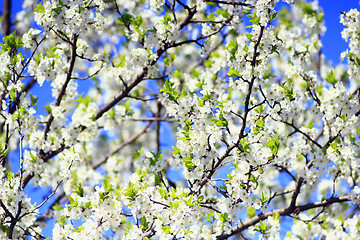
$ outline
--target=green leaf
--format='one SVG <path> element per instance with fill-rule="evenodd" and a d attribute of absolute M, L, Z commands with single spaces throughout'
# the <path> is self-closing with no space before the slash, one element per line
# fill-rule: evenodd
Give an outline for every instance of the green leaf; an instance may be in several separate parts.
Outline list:
<path fill-rule="evenodd" d="M 186 88 L 184 88 L 181 93 L 181 97 L 186 97 L 187 96 L 187 92 Z"/>
<path fill-rule="evenodd" d="M 334 141 L 329 144 L 334 151 L 337 152 L 339 151 L 341 147 L 337 145 L 336 141 Z"/>
<path fill-rule="evenodd" d="M 360 57 L 357 56 L 355 59 L 355 66 L 359 66 L 360 64 Z"/>
<path fill-rule="evenodd" d="M 164 17 L 164 20 L 163 21 L 166 26 L 167 24 L 168 26 L 169 22 L 171 22 L 171 15 L 170 14 L 166 14 Z"/>
<path fill-rule="evenodd" d="M 201 99 L 205 101 L 210 101 L 211 99 L 211 94 L 209 93 L 204 94 L 201 98 Z"/>
<path fill-rule="evenodd" d="M 54 210 L 59 211 L 64 208 L 59 204 L 55 204 L 52 208 Z"/>
<path fill-rule="evenodd" d="M 227 222 L 228 216 L 229 216 L 228 213 L 224 212 L 226 213 L 220 214 L 219 215 L 219 220 L 224 223 Z"/>
<path fill-rule="evenodd" d="M 263 77 L 264 79 L 268 79 L 272 77 L 273 75 L 273 73 L 271 72 L 267 72 L 265 73 L 264 73 Z M 272 50 L 272 52 L 277 52 L 276 46 L 275 45 L 275 49 Z"/>
<path fill-rule="evenodd" d="M 110 180 L 108 177 L 105 177 L 102 183 L 102 185 L 105 189 L 106 191 L 110 191 L 109 192 L 114 190 L 111 185 Z"/>
<path fill-rule="evenodd" d="M 133 16 L 127 13 L 126 13 L 122 15 L 122 19 L 125 25 L 129 25 L 131 22 L 133 18 Z"/>
<path fill-rule="evenodd" d="M 170 226 L 162 226 L 162 230 L 163 230 L 165 234 L 170 234 L 170 230 L 171 230 Z"/>
<path fill-rule="evenodd" d="M 73 232 L 78 232 L 78 233 L 82 232 L 85 228 L 85 226 L 79 226 L 79 227 L 74 229 Z"/>
<path fill-rule="evenodd" d="M 274 212 L 273 217 L 274 219 L 279 220 L 280 216 L 280 213 L 278 212 Z"/>
<path fill-rule="evenodd" d="M 195 165 L 192 161 L 192 157 L 185 157 L 187 158 L 183 158 L 182 160 L 186 168 L 189 170 L 193 169 L 195 166 Z"/>
<path fill-rule="evenodd" d="M 209 14 L 208 15 L 208 20 L 213 21 L 215 21 L 216 17 L 214 12 L 213 12 Z"/>
<path fill-rule="evenodd" d="M 174 201 L 170 203 L 171 208 L 176 209 L 179 207 L 179 201 Z"/>
<path fill-rule="evenodd" d="M 266 220 L 264 221 L 260 221 L 260 225 L 259 228 L 262 233 L 265 233 L 267 231 L 267 227 Z"/>
<path fill-rule="evenodd" d="M 286 86 L 286 83 L 282 83 L 284 84 L 281 84 L 281 86 L 283 89 L 284 90 L 280 90 L 284 93 L 284 97 L 290 99 L 290 101 L 291 101 L 295 100 L 294 93 L 292 86 L 292 82 L 290 85 L 290 87 Z"/>
<path fill-rule="evenodd" d="M 4 225 L 5 224 L 0 224 L 0 230 L 5 233 L 8 234 L 10 229 L 10 226 Z"/>
<path fill-rule="evenodd" d="M 258 109 L 255 109 L 255 113 L 256 112 L 259 114 L 263 113 L 265 109 L 265 107 L 262 103 L 262 105 L 260 105 L 256 108 Z"/>
<path fill-rule="evenodd" d="M 46 13 L 45 12 L 45 9 L 43 5 L 41 4 L 43 3 L 40 3 L 35 7 L 34 12 L 36 12 L 42 14 Z"/>
<path fill-rule="evenodd" d="M 227 127 L 228 125 L 228 123 L 226 119 L 224 118 L 223 113 L 221 110 L 219 114 L 219 119 L 213 119 L 211 120 L 216 126 L 221 127 Z"/>
<path fill-rule="evenodd" d="M 165 58 L 164 61 L 164 62 L 166 66 L 170 66 L 172 63 L 170 59 L 169 58 Z"/>
<path fill-rule="evenodd" d="M 322 22 L 324 17 L 324 13 L 322 12 L 320 12 L 316 14 L 315 17 L 317 21 L 317 22 L 321 23 Z"/>
<path fill-rule="evenodd" d="M 50 106 L 50 104 L 48 104 L 44 107 L 45 109 L 48 113 L 49 115 L 52 111 L 52 110 Z"/>
<path fill-rule="evenodd" d="M 158 189 L 158 190 L 161 196 L 166 200 L 168 199 L 168 194 L 166 190 L 167 189 L 161 188 Z"/>
<path fill-rule="evenodd" d="M 303 12 L 307 14 L 312 16 L 316 16 L 317 14 L 316 10 L 313 9 L 311 3 L 302 3 L 298 5 L 302 6 L 300 5 L 302 5 L 303 9 Z"/>
<path fill-rule="evenodd" d="M 17 96 L 15 88 L 12 88 L 9 92 L 10 97 L 11 101 L 15 101 L 15 100 Z"/>
<path fill-rule="evenodd" d="M 5 158 L 7 155 L 9 150 L 7 147 L 6 149 L 2 149 L 0 152 L 0 156 L 3 158 Z"/>
<path fill-rule="evenodd" d="M 128 197 L 129 200 L 134 200 L 139 190 L 139 186 L 136 184 L 131 183 L 133 182 L 129 182 L 127 187 L 124 192 L 124 195 Z"/>
<path fill-rule="evenodd" d="M 180 153 L 180 148 L 179 148 L 175 146 L 173 146 L 173 155 L 180 155 L 181 151 Z"/>
<path fill-rule="evenodd" d="M 254 125 L 253 130 L 254 134 L 256 135 L 262 130 L 260 129 L 255 126 Z"/>
<path fill-rule="evenodd" d="M 33 96 L 31 93 L 30 95 L 30 101 L 32 106 L 36 106 L 38 98 L 39 97 Z"/>
<path fill-rule="evenodd" d="M 148 169 L 140 169 L 136 171 L 136 172 L 140 179 L 144 179 L 144 178 L 148 173 Z"/>
<path fill-rule="evenodd" d="M 275 13 L 270 14 L 270 21 L 274 20 L 277 16 L 277 12 L 273 12 Z"/>
<path fill-rule="evenodd" d="M 168 99 L 172 101 L 173 101 L 177 100 L 180 96 L 177 90 L 175 89 L 174 84 L 174 83 L 168 80 L 164 83 L 162 90 L 161 88 L 160 91 L 160 92 L 164 92 L 168 95 Z"/>
<path fill-rule="evenodd" d="M 102 193 L 104 192 L 99 192 L 100 203 L 103 203 L 103 199 L 104 200 L 110 197 L 109 192 L 106 192 Z"/>
<path fill-rule="evenodd" d="M 162 155 L 161 152 L 153 153 L 155 152 L 149 152 L 154 156 L 151 158 L 149 158 L 150 164 L 150 166 L 155 166 L 158 161 L 160 160 Z"/>
<path fill-rule="evenodd" d="M 172 187 L 171 186 L 170 193 L 169 194 L 171 198 L 176 198 L 176 189 Z"/>
<path fill-rule="evenodd" d="M 78 104 L 82 104 L 81 103 L 85 105 L 86 106 L 88 106 L 89 103 L 93 101 L 93 99 L 88 95 L 86 95 L 84 99 L 81 94 L 78 99 L 75 100 Z"/>
<path fill-rule="evenodd" d="M 268 146 L 271 150 L 273 154 L 273 155 L 277 155 L 276 154 L 279 148 L 279 141 L 278 137 L 280 136 L 278 136 L 274 138 L 272 137 L 268 138 L 268 140 L 266 144 L 266 146 Z"/>
<path fill-rule="evenodd" d="M 341 117 L 342 120 L 345 121 L 347 120 L 347 116 L 345 112 Z"/>
<path fill-rule="evenodd" d="M 154 174 L 154 178 L 155 184 L 159 184 L 161 182 L 161 178 L 160 175 L 156 174 Z"/>
<path fill-rule="evenodd" d="M 204 107 L 204 100 L 200 99 L 198 101 L 198 106 L 200 107 Z"/>
<path fill-rule="evenodd" d="M 210 222 L 210 223 L 214 221 L 214 212 L 212 212 L 205 215 L 205 217 L 206 221 L 204 222 Z"/>
<path fill-rule="evenodd" d="M 62 7 L 66 6 L 65 5 L 62 1 L 63 0 L 58 0 L 59 5 Z"/>
<path fill-rule="evenodd" d="M 67 219 L 68 218 L 64 215 L 62 215 L 60 219 L 59 225 L 60 223 L 60 225 L 64 225 L 66 223 Z"/>
<path fill-rule="evenodd" d="M 242 152 L 246 152 L 250 150 L 250 146 L 249 142 L 247 142 L 245 138 L 242 138 L 240 141 L 240 149 Z"/>
<path fill-rule="evenodd" d="M 9 182 L 12 178 L 14 178 L 15 175 L 13 175 L 15 174 L 9 171 L 5 172 L 7 173 L 7 178 Z"/>
<path fill-rule="evenodd" d="M 237 69 L 230 67 L 228 73 L 229 76 L 232 77 L 240 77 L 241 75 L 239 71 Z"/>
<path fill-rule="evenodd" d="M 83 208 L 88 209 L 92 206 L 90 205 L 92 205 L 90 201 L 89 201 L 84 204 L 86 205 L 82 205 Z"/>
<path fill-rule="evenodd" d="M 74 207 L 78 206 L 77 200 L 76 202 L 70 195 L 70 200 L 69 198 L 70 204 L 69 205 L 70 207 Z"/>
<path fill-rule="evenodd" d="M 327 82 L 333 85 L 334 85 L 339 81 L 335 79 L 335 75 L 333 71 L 331 71 L 325 78 Z"/>
<path fill-rule="evenodd" d="M 256 179 L 254 175 L 250 173 L 249 180 L 257 185 L 258 184 L 258 180 L 257 182 L 258 176 Z"/>
<path fill-rule="evenodd" d="M 202 88 L 204 84 L 204 80 L 197 82 L 195 86 L 201 89 L 202 89 Z"/>
<path fill-rule="evenodd" d="M 265 124 L 264 118 L 261 117 L 256 123 L 256 125 L 262 129 L 264 128 Z"/>
<path fill-rule="evenodd" d="M 225 10 L 221 10 L 220 14 L 225 18 L 226 18 L 226 19 L 230 17 L 230 13 L 229 12 Z"/>
<path fill-rule="evenodd" d="M 204 64 L 206 68 L 211 68 L 213 63 L 211 60 L 206 60 L 205 59 Z"/>
<path fill-rule="evenodd" d="M 199 77 L 200 73 L 199 71 L 193 68 L 193 69 L 190 70 L 191 74 L 195 77 L 197 77 L 195 78 Z"/>
<path fill-rule="evenodd" d="M 146 221 L 146 217 L 144 215 L 140 220 L 140 227 L 143 229 L 147 229 L 149 226 L 149 222 Z"/>
<path fill-rule="evenodd" d="M 54 15 L 56 16 L 62 12 L 62 7 L 55 7 L 57 8 L 53 8 L 52 11 L 53 12 L 57 13 Z"/>
<path fill-rule="evenodd" d="M 192 207 L 193 207 L 194 203 L 193 205 L 192 199 L 193 195 L 189 195 L 191 196 L 186 200 L 184 200 L 184 202 L 187 206 Z"/>
<path fill-rule="evenodd" d="M 263 204 L 267 202 L 269 198 L 266 194 L 265 196 L 263 192 L 262 192 L 260 200 Z"/>
<path fill-rule="evenodd" d="M 135 149 L 135 153 L 133 155 L 133 159 L 138 159 L 142 152 L 143 152 L 143 148 L 142 148 L 139 150 Z"/>
<path fill-rule="evenodd" d="M 232 40 L 228 43 L 227 48 L 228 51 L 231 55 L 230 60 L 235 60 L 235 55 L 238 48 L 238 44 L 236 40 L 237 39 L 234 39 Z"/>
<path fill-rule="evenodd" d="M 84 195 L 84 191 L 81 185 L 81 183 L 79 183 L 79 184 L 74 186 L 75 190 L 75 194 L 76 193 L 81 197 L 85 196 Z"/>
<path fill-rule="evenodd" d="M 142 17 L 143 16 L 139 15 L 133 20 L 133 25 L 134 23 L 135 28 L 139 28 L 144 22 Z"/>
<path fill-rule="evenodd" d="M 250 206 L 247 206 L 246 210 L 247 212 L 247 216 L 250 218 L 254 217 L 256 214 L 256 209 Z"/>
<path fill-rule="evenodd" d="M 256 12 L 253 13 L 255 14 L 250 14 L 247 16 L 251 19 L 250 22 L 254 25 L 258 25 L 259 21 L 260 23 L 260 19 L 257 15 L 256 17 Z"/>

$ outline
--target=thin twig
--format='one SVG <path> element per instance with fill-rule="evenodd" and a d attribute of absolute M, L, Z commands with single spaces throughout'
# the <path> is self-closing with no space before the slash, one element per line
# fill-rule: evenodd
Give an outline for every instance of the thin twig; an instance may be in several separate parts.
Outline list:
<path fill-rule="evenodd" d="M 76 44 L 78 36 L 75 33 L 74 38 L 72 44 L 71 42 L 72 50 L 70 64 L 66 79 L 58 96 L 57 97 L 54 105 L 57 106 L 59 106 L 61 102 L 64 95 L 65 95 L 66 89 L 69 83 L 72 78 L 71 78 L 75 63 L 76 57 Z M 47 134 L 50 130 L 50 128 L 51 124 L 54 119 L 54 118 L 51 112 L 50 115 L 46 124 L 44 131 L 44 135 L 45 141 L 47 138 Z"/>
<path fill-rule="evenodd" d="M 149 122 L 142 130 L 142 131 L 131 137 L 131 138 L 124 142 L 118 147 L 108 154 L 102 159 L 93 165 L 92 168 L 95 169 L 102 165 L 103 164 L 107 161 L 109 157 L 117 153 L 126 146 L 134 141 L 147 131 L 147 130 L 150 126 L 152 122 L 153 121 L 149 121 Z"/>
<path fill-rule="evenodd" d="M 21 218 L 25 216 L 30 214 L 35 213 L 35 211 L 42 207 L 53 195 L 55 195 L 56 192 L 58 188 L 61 184 L 63 181 L 64 180 L 60 180 L 55 188 L 49 196 L 47 196 L 45 200 L 31 211 L 27 212 L 22 215 L 21 215 L 20 219 Z"/>
<path fill-rule="evenodd" d="M 229 3 L 229 1 L 215 0 L 202 0 L 206 2 L 211 2 L 219 4 L 233 5 L 236 6 L 236 5 L 239 6 L 244 6 L 252 8 L 254 7 L 253 5 L 241 2 L 230 1 Z"/>

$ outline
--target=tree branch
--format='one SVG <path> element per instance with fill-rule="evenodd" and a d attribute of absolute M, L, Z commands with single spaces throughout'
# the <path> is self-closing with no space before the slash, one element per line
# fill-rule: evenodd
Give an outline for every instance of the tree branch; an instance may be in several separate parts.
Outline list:
<path fill-rule="evenodd" d="M 102 159 L 93 165 L 92 168 L 95 169 L 99 167 L 101 165 L 106 162 L 109 157 L 117 153 L 126 146 L 131 143 L 137 139 L 143 134 L 145 133 L 150 126 L 152 122 L 153 121 L 149 121 L 149 122 L 142 130 L 142 131 L 133 136 L 129 139 L 123 143 L 118 147 L 108 154 Z"/>
<path fill-rule="evenodd" d="M 211 2 L 219 4 L 224 4 L 228 5 L 241 6 L 252 7 L 250 8 L 254 7 L 253 5 L 241 2 L 235 2 L 234 0 L 229 2 L 228 1 L 216 0 L 202 0 L 206 2 Z"/>
<path fill-rule="evenodd" d="M 76 57 L 76 44 L 78 36 L 75 33 L 74 38 L 72 44 L 71 42 L 72 50 L 70 64 L 66 79 L 64 84 L 56 100 L 54 105 L 57 106 L 59 106 L 61 102 L 64 95 L 65 95 L 66 89 L 69 83 L 72 78 L 72 73 L 74 68 Z M 45 141 L 47 138 L 47 133 L 49 132 L 51 124 L 54 119 L 54 118 L 51 112 L 50 115 L 45 127 L 44 131 L 44 135 Z"/>
<path fill-rule="evenodd" d="M 295 209 L 290 209 L 290 207 L 273 210 L 265 213 L 261 213 L 254 217 L 243 222 L 232 228 L 230 233 L 222 233 L 221 235 L 217 236 L 217 240 L 227 239 L 231 236 L 238 234 L 250 227 L 255 225 L 261 221 L 262 221 L 273 215 L 274 213 L 278 213 L 281 215 L 279 216 L 284 216 L 289 215 L 296 212 L 300 212 L 307 211 L 307 210 L 321 207 L 325 207 L 335 203 L 339 203 L 348 201 L 352 200 L 350 196 L 341 196 L 343 197 L 332 198 L 317 202 L 310 203 L 296 207 Z"/>
<path fill-rule="evenodd" d="M 4 0 L 3 5 L 3 33 L 5 36 L 10 34 L 11 30 L 11 0 Z"/>

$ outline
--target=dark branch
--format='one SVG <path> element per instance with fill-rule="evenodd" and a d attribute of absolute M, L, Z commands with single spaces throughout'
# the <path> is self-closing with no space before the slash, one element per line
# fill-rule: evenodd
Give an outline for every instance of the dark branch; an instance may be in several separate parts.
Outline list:
<path fill-rule="evenodd" d="M 66 89 L 69 83 L 72 78 L 72 73 L 74 68 L 76 57 L 76 44 L 78 36 L 74 34 L 74 38 L 72 43 L 71 44 L 72 50 L 71 55 L 70 64 L 66 79 L 64 84 L 55 102 L 55 106 L 59 106 L 61 102 L 64 95 L 65 95 Z M 50 115 L 45 127 L 44 132 L 44 138 L 47 139 L 47 133 L 49 132 L 51 124 L 54 119 L 53 115 L 50 112 Z"/>
<path fill-rule="evenodd" d="M 3 33 L 5 36 L 10 34 L 11 30 L 11 0 L 4 0 L 3 5 Z"/>
<path fill-rule="evenodd" d="M 296 212 L 301 212 L 316 208 L 325 207 L 331 205 L 335 203 L 339 203 L 348 201 L 352 200 L 350 196 L 341 196 L 343 197 L 332 198 L 317 202 L 310 203 L 296 207 L 295 209 L 285 208 L 278 209 L 270 211 L 265 213 L 261 213 L 254 217 L 243 222 L 232 228 L 230 233 L 223 233 L 217 237 L 217 240 L 227 239 L 228 238 L 233 235 L 238 234 L 250 227 L 255 225 L 261 221 L 262 221 L 273 215 L 274 213 L 278 213 L 281 215 L 279 216 L 284 216 L 289 215 Z"/>
<path fill-rule="evenodd" d="M 211 2 L 219 4 L 221 4 L 241 6 L 252 7 L 250 8 L 254 7 L 253 5 L 241 2 L 230 1 L 214 0 L 205 0 L 205 2 Z"/>

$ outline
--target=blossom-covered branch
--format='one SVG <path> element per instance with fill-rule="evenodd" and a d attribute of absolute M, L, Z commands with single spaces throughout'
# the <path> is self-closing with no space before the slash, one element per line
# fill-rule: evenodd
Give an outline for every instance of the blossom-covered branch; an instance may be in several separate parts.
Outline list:
<path fill-rule="evenodd" d="M 25 1 L 13 20 L 9 19 L 10 5 L 4 6 L 3 37 L 0 46 L 0 239 L 103 239 L 225 239 L 230 237 L 296 240 L 318 238 L 355 239 L 359 236 L 360 164 L 360 103 L 359 96 L 360 62 L 359 33 L 360 13 L 355 8 L 340 14 L 340 22 L 345 26 L 341 35 L 348 45 L 341 55 L 342 64 L 332 64 L 324 54 L 322 39 L 325 31 L 324 14 L 317 1 L 267 0 L 145 0 L 124 1 L 116 0 L 45 0 L 41 1 Z"/>

